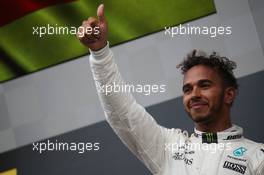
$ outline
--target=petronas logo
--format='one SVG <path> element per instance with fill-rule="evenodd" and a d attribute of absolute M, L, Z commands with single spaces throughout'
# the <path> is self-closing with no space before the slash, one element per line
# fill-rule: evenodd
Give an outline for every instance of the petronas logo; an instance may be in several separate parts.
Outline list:
<path fill-rule="evenodd" d="M 247 149 L 243 147 L 240 147 L 235 150 L 233 152 L 234 155 L 240 157 L 238 156 L 243 156 L 244 154 L 247 150 Z"/>
<path fill-rule="evenodd" d="M 17 169 L 15 168 L 7 171 L 1 172 L 0 171 L 0 175 L 17 175 Z"/>

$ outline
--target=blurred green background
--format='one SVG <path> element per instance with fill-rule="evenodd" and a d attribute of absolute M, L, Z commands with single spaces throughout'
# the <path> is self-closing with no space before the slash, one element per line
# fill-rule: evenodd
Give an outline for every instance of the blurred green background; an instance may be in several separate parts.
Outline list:
<path fill-rule="evenodd" d="M 59 26 L 76 27 L 80 26 L 83 20 L 90 16 L 95 16 L 97 8 L 102 1 L 96 0 L 77 0 L 75 1 L 53 5 L 34 11 L 0 27 L 0 82 L 4 82 L 15 78 L 24 75 L 80 57 L 88 53 L 88 49 L 81 45 L 74 35 L 69 34 L 53 35 L 45 35 L 41 37 L 37 35 L 33 35 L 33 27 L 49 26 Z M 105 14 L 107 18 L 109 27 L 109 40 L 112 45 L 123 43 L 158 31 L 164 30 L 164 26 L 173 26 L 211 14 L 216 12 L 213 0 L 147 0 L 131 0 L 127 1 L 119 0 L 113 0 L 109 1 L 104 1 L 105 7 Z M 19 5 L 14 7 L 19 9 Z"/>

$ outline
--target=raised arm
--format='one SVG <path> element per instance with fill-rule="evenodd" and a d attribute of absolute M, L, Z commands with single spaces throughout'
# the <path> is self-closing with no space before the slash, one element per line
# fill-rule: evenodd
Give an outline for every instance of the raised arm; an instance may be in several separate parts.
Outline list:
<path fill-rule="evenodd" d="M 165 146 L 166 140 L 169 135 L 169 130 L 158 125 L 151 115 L 147 113 L 143 106 L 139 105 L 134 98 L 129 92 L 112 92 L 107 94 L 100 89 L 106 85 L 120 84 L 119 85 L 125 84 L 114 61 L 113 52 L 109 49 L 109 45 L 107 41 L 107 24 L 106 19 L 104 16 L 104 6 L 100 5 L 97 12 L 98 18 L 90 17 L 88 20 L 84 21 L 82 26 L 85 28 L 90 27 L 99 26 L 100 34 L 87 34 L 82 37 L 79 36 L 80 41 L 85 45 L 90 48 L 91 55 L 90 56 L 90 62 L 92 71 L 97 88 L 98 94 L 108 122 L 116 133 L 127 147 L 148 167 L 153 174 L 159 173 L 162 169 L 165 162 Z"/>

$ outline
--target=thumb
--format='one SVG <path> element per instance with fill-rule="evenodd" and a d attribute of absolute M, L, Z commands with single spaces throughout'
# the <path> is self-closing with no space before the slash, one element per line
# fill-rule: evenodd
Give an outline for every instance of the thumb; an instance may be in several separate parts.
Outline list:
<path fill-rule="evenodd" d="M 97 15 L 100 22 L 104 22 L 105 21 L 104 10 L 104 4 L 103 4 L 99 5 L 99 6 L 97 10 Z"/>

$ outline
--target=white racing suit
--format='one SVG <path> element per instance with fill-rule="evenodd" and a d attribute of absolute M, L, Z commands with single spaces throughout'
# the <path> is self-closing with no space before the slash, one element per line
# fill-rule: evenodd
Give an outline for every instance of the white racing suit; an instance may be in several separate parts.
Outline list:
<path fill-rule="evenodd" d="M 122 141 L 145 165 L 153 174 L 158 175 L 251 175 L 264 175 L 264 148 L 263 144 L 253 142 L 243 137 L 243 130 L 238 126 L 234 125 L 230 128 L 224 131 L 216 133 L 203 133 L 196 130 L 193 134 L 189 137 L 187 132 L 179 129 L 168 129 L 158 125 L 151 115 L 137 102 L 129 92 L 111 92 L 106 95 L 104 90 L 104 85 L 119 84 L 124 84 L 123 80 L 114 61 L 113 54 L 109 48 L 109 44 L 102 49 L 95 52 L 91 51 L 90 60 L 92 71 L 96 84 L 100 100 L 104 110 L 107 121 Z"/>

